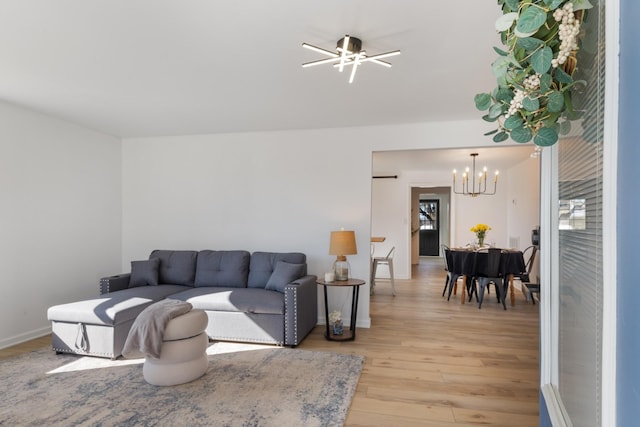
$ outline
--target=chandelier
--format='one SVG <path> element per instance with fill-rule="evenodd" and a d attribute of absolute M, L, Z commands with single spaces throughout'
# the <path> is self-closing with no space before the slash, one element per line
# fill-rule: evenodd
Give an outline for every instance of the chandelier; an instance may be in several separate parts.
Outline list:
<path fill-rule="evenodd" d="M 453 171 L 453 190 L 455 194 L 467 195 L 472 197 L 476 197 L 480 195 L 495 195 L 496 191 L 499 171 L 495 170 L 495 176 L 493 182 L 493 192 L 487 192 L 487 169 L 486 167 L 476 175 L 476 158 L 479 153 L 471 153 L 472 161 L 472 169 L 466 168 L 462 176 L 461 191 L 458 191 L 456 182 L 457 174 L 455 168 Z M 470 180 L 470 175 L 471 177 L 471 183 Z"/>
<path fill-rule="evenodd" d="M 365 50 L 362 49 L 362 41 L 358 38 L 346 35 L 338 41 L 335 52 L 318 47 L 305 43 L 302 44 L 303 47 L 328 56 L 329 58 L 322 59 L 302 64 L 303 68 L 324 64 L 331 64 L 341 72 L 347 67 L 352 66 L 349 79 L 349 83 L 353 82 L 358 67 L 364 63 L 369 62 L 391 68 L 392 64 L 381 59 L 401 54 L 399 50 L 368 56 Z"/>

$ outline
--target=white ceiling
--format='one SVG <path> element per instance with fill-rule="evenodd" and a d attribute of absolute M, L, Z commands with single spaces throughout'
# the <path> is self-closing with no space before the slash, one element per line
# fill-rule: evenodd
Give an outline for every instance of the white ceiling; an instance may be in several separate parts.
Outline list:
<path fill-rule="evenodd" d="M 491 89 L 496 84 L 489 68 L 494 56 L 492 46 L 500 44 L 493 25 L 500 12 L 495 0 L 227 0 L 0 0 L 0 99 L 120 137 L 175 135 L 315 128 L 476 119 L 481 116 L 473 104 L 473 94 Z M 331 50 L 345 33 L 361 38 L 368 55 L 399 49 L 403 54 L 388 59 L 394 66 L 389 69 L 368 62 L 359 69 L 354 84 L 348 85 L 348 73 L 339 73 L 329 65 L 303 69 L 300 64 L 323 57 L 300 46 L 305 42 Z"/>

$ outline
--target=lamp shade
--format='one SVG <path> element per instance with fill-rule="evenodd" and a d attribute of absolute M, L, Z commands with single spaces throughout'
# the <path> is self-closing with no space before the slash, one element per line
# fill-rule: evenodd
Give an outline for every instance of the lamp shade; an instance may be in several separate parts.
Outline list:
<path fill-rule="evenodd" d="M 331 233 L 329 253 L 331 255 L 335 255 L 340 256 L 357 254 L 357 250 L 355 236 L 355 231 L 350 231 L 343 230 L 339 231 L 332 231 Z"/>

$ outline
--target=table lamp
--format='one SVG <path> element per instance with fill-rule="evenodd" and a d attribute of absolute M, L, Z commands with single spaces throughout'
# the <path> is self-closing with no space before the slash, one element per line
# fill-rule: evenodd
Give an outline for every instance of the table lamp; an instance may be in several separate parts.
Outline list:
<path fill-rule="evenodd" d="M 336 260 L 334 263 L 335 280 L 341 281 L 348 280 L 350 267 L 347 261 L 346 255 L 350 255 L 357 254 L 357 250 L 355 236 L 355 232 L 342 229 L 339 231 L 332 231 L 331 233 L 329 253 L 331 255 L 336 255 Z"/>

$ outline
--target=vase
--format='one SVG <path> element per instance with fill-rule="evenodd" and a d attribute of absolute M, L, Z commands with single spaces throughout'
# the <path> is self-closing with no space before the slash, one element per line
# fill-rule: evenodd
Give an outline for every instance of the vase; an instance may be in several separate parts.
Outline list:
<path fill-rule="evenodd" d="M 482 237 L 478 237 L 478 245 L 479 247 L 483 247 L 484 241 L 484 236 Z"/>
<path fill-rule="evenodd" d="M 342 321 L 338 321 L 334 323 L 333 324 L 333 334 L 336 335 L 342 335 L 343 333 L 343 323 Z"/>

